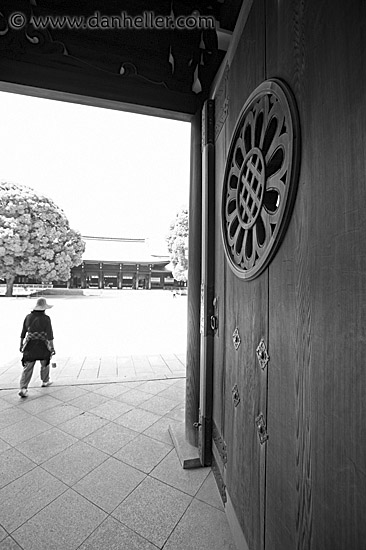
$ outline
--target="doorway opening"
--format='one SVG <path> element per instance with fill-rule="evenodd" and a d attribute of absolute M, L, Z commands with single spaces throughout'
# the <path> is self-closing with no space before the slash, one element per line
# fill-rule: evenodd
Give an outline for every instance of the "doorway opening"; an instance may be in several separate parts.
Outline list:
<path fill-rule="evenodd" d="M 75 97 L 47 92 L 47 98 L 25 95 L 29 91 L 25 87 L 22 93 L 0 92 L 0 108 L 7 131 L 1 139 L 4 160 L 0 172 L 0 180 L 30 187 L 38 194 L 47 196 L 64 212 L 72 228 L 79 232 L 87 245 L 81 263 L 72 268 L 68 281 L 44 281 L 31 276 L 17 275 L 13 293 L 18 299 L 3 300 L 13 320 L 8 327 L 7 345 L 0 373 L 0 381 L 6 372 L 19 374 L 19 356 L 10 344 L 24 317 L 29 311 L 37 296 L 44 295 L 54 307 L 50 314 L 54 326 L 59 378 L 68 376 L 68 365 L 72 365 L 73 378 L 81 376 L 84 383 L 121 377 L 125 380 L 134 374 L 183 373 L 185 364 L 187 321 L 187 291 L 183 272 L 176 276 L 166 238 L 173 230 L 177 215 L 188 210 L 190 155 L 190 122 L 115 110 L 110 106 L 84 97 L 84 104 L 75 103 Z M 131 356 L 145 357 L 142 367 L 125 360 Z M 180 245 L 188 258 L 188 233 Z M 5 280 L 0 282 L 0 292 L 4 294 Z"/>

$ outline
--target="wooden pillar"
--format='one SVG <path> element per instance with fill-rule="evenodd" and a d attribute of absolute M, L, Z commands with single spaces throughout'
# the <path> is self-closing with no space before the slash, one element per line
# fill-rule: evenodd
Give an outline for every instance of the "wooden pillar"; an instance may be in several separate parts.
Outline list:
<path fill-rule="evenodd" d="M 152 265 L 149 265 L 148 282 L 147 288 L 150 290 L 151 290 L 151 279 Z"/>
<path fill-rule="evenodd" d="M 103 289 L 104 285 L 104 278 L 103 269 L 103 265 L 104 264 L 100 263 L 99 270 L 99 289 Z"/>
<path fill-rule="evenodd" d="M 135 289 L 138 290 L 139 288 L 139 267 L 141 266 L 137 265 L 136 268 L 136 282 Z"/>
<path fill-rule="evenodd" d="M 201 157 L 201 115 L 199 111 L 193 119 L 191 125 L 191 161 L 190 184 L 189 212 L 188 275 L 187 347 L 186 368 L 186 398 L 185 431 L 187 441 L 192 445 L 197 446 L 198 442 L 198 432 L 194 424 L 199 421 L 200 366 L 200 319 L 201 251 L 202 187 L 201 182 L 202 178 L 201 169 L 202 164 Z"/>
<path fill-rule="evenodd" d="M 122 289 L 123 287 L 123 265 L 121 264 L 119 264 L 119 268 L 118 277 L 117 285 L 118 289 Z"/>

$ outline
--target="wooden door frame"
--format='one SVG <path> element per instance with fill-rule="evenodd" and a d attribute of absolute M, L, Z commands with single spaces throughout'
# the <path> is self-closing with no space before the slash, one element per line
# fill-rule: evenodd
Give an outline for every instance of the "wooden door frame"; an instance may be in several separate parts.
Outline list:
<path fill-rule="evenodd" d="M 198 444 L 200 459 L 202 466 L 211 465 L 212 443 L 213 373 L 213 361 L 214 335 L 216 319 L 214 315 L 214 300 L 215 248 L 215 150 L 214 133 L 215 129 L 214 110 L 214 100 L 210 99 L 205 102 L 202 113 L 202 223 L 201 298 L 200 347 L 200 378 L 199 431 Z"/>
<path fill-rule="evenodd" d="M 179 121 L 192 122 L 192 115 L 188 113 L 174 111 L 167 109 L 163 109 L 156 107 L 134 104 L 121 101 L 105 99 L 103 98 L 74 93 L 66 92 L 10 82 L 0 81 L 0 91 L 10 93 L 40 98 L 60 101 L 82 105 L 114 110 L 163 118 L 171 119 Z"/>

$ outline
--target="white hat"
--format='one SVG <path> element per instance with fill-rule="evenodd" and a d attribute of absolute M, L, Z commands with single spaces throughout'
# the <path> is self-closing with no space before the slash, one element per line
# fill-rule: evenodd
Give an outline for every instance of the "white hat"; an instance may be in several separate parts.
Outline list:
<path fill-rule="evenodd" d="M 42 298 L 38 298 L 36 305 L 33 310 L 34 311 L 43 311 L 47 309 L 51 308 L 54 306 L 47 304 L 47 303 L 45 298 L 41 297 Z"/>

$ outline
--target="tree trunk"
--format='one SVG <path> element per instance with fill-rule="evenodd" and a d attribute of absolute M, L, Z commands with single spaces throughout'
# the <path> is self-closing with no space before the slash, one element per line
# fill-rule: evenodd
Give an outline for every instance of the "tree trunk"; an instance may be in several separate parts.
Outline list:
<path fill-rule="evenodd" d="M 6 292 L 5 296 L 9 296 L 8 297 L 12 296 L 13 292 L 13 288 L 15 277 L 16 276 L 11 276 L 6 278 L 6 286 L 7 284 Z"/>

